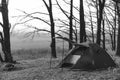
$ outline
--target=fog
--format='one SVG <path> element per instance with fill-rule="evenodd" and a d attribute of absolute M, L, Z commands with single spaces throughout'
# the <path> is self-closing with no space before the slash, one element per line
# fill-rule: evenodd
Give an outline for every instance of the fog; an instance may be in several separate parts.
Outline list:
<path fill-rule="evenodd" d="M 28 37 L 25 38 L 25 35 L 21 35 L 17 34 L 15 35 L 11 35 L 11 48 L 12 50 L 27 49 L 37 49 L 48 48 L 49 50 L 50 46 L 51 38 L 50 39 L 50 34 L 44 33 L 42 33 L 38 36 L 34 36 L 32 39 L 32 36 Z M 63 40 L 56 39 L 58 40 L 55 40 L 58 42 L 56 44 L 57 48 L 61 48 L 63 45 Z M 68 45 L 68 44 L 65 40 L 64 42 L 64 46 L 67 47 Z"/>

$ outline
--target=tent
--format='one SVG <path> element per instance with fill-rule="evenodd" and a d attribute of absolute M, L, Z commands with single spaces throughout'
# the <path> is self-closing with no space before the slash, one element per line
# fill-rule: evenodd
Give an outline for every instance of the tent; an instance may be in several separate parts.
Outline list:
<path fill-rule="evenodd" d="M 94 43 L 80 43 L 80 44 L 76 46 L 72 49 L 71 49 L 66 57 L 62 60 L 58 66 L 62 68 L 78 69 L 85 70 L 92 70 L 99 69 L 103 69 L 111 67 L 116 67 L 116 64 L 109 54 L 103 49 L 98 45 Z"/>

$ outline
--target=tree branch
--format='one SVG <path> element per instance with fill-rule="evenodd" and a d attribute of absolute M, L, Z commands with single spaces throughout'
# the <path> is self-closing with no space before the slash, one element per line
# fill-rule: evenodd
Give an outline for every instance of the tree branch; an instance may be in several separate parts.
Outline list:
<path fill-rule="evenodd" d="M 44 3 L 48 11 L 49 12 L 50 12 L 50 8 L 46 2 L 47 1 L 43 0 Z"/>
<path fill-rule="evenodd" d="M 69 19 L 69 16 L 67 15 L 65 10 L 63 10 L 63 9 L 60 5 L 57 0 L 56 1 L 56 2 L 61 11 L 63 12 L 65 16 Z"/>
<path fill-rule="evenodd" d="M 41 31 L 51 33 L 51 31 L 44 29 L 40 29 L 36 27 L 30 25 L 26 25 L 27 27 L 35 29 L 35 32 L 40 32 Z M 54 33 L 57 35 L 61 37 L 64 37 L 58 33 Z"/>
<path fill-rule="evenodd" d="M 1 27 L 3 27 L 3 24 L 0 22 Z"/>

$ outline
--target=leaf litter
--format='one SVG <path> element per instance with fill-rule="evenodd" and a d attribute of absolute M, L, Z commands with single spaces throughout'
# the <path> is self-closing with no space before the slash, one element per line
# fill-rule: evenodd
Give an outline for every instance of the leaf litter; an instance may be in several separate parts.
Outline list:
<path fill-rule="evenodd" d="M 40 59 L 28 60 L 22 60 L 18 61 L 19 63 L 20 64 L 15 64 L 16 67 L 21 69 L 16 70 L 18 69 L 11 71 L 2 71 L 1 69 L 0 74 L 0 80 L 120 80 L 120 68 L 116 68 L 104 70 L 90 71 L 83 71 L 77 70 L 63 69 L 56 67 L 59 63 L 61 60 L 61 58 L 54 59 L 53 58 L 50 66 L 50 58 L 38 58 Z M 118 64 L 120 63 L 120 59 L 119 57 L 115 57 L 115 59 Z"/>

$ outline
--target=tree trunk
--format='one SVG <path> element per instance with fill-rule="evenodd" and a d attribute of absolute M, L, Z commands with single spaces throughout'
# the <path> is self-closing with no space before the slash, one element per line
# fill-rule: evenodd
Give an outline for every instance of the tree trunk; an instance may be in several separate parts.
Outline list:
<path fill-rule="evenodd" d="M 116 55 L 119 56 L 120 56 L 120 7 L 117 2 L 117 7 L 118 19 L 118 31 L 117 44 L 117 48 Z"/>
<path fill-rule="evenodd" d="M 78 29 L 77 31 L 76 20 L 75 23 L 75 40 L 77 44 L 78 42 Z"/>
<path fill-rule="evenodd" d="M 84 0 L 80 0 L 80 43 L 83 42 L 87 41 L 86 40 L 86 36 L 85 25 L 84 14 L 83 1 Z"/>
<path fill-rule="evenodd" d="M 56 41 L 54 37 L 55 37 L 54 24 L 53 18 L 51 17 L 50 21 L 51 19 L 51 42 L 52 40 L 51 45 L 51 53 L 53 58 L 57 58 L 56 51 Z M 51 16 L 52 16 L 52 15 L 51 14 Z"/>
<path fill-rule="evenodd" d="M 102 32 L 103 36 L 103 49 L 105 49 L 105 24 L 104 20 L 102 20 L 103 22 L 103 34 Z"/>
<path fill-rule="evenodd" d="M 49 14 L 50 22 L 51 26 L 50 24 L 51 30 L 51 46 L 50 44 L 51 50 L 51 55 L 54 59 L 55 58 L 57 57 L 56 52 L 56 46 L 55 33 L 55 25 L 53 16 L 52 7 L 52 0 L 49 0 L 49 6 L 45 0 L 43 0 L 44 3 L 46 7 Z"/>
<path fill-rule="evenodd" d="M 101 21 L 102 21 L 103 17 L 102 15 L 103 15 L 104 4 L 105 5 L 105 0 L 102 1 L 100 0 L 97 2 L 97 4 L 96 4 L 97 5 L 97 12 L 98 13 L 97 16 L 99 16 L 97 17 L 97 39 L 96 39 L 96 42 L 99 46 L 101 41 Z M 98 5 L 97 4 L 98 4 Z"/>
<path fill-rule="evenodd" d="M 113 28 L 114 32 L 114 36 L 113 41 L 114 39 L 113 46 L 113 50 L 116 50 L 116 25 L 117 17 L 117 13 L 116 8 L 117 10 L 116 4 L 115 2 L 115 12 L 114 25 L 114 30 Z"/>
<path fill-rule="evenodd" d="M 114 42 L 112 33 L 109 33 L 111 42 L 111 47 L 113 51 L 113 48 Z"/>
<path fill-rule="evenodd" d="M 3 62 L 3 59 L 0 53 L 0 61 Z"/>
<path fill-rule="evenodd" d="M 69 26 L 70 24 L 69 31 L 69 39 L 72 40 L 73 40 L 73 36 L 72 33 L 73 35 L 73 30 L 72 25 L 73 27 L 73 20 L 72 22 L 73 18 L 73 0 L 71 0 L 70 4 L 71 2 L 70 9 L 70 16 L 69 21 L 70 19 Z M 72 49 L 73 46 L 70 42 L 69 45 L 69 50 Z"/>
<path fill-rule="evenodd" d="M 11 51 L 10 38 L 10 29 L 8 15 L 8 5 L 6 1 L 7 0 L 2 0 L 2 11 L 0 12 L 2 12 L 3 26 L 4 42 L 3 41 L 4 47 L 4 52 L 5 58 L 5 62 L 13 62 L 13 57 L 12 59 Z"/>
<path fill-rule="evenodd" d="M 118 26 L 119 24 L 118 29 L 118 33 L 117 44 L 117 48 L 116 55 L 119 56 L 120 56 L 120 15 L 119 17 L 119 22 Z"/>
<path fill-rule="evenodd" d="M 57 58 L 56 51 L 56 41 L 54 37 L 55 37 L 54 27 L 54 23 L 55 22 L 51 21 L 51 54 L 53 58 Z M 51 20 L 52 20 L 52 19 L 51 18 Z"/>
<path fill-rule="evenodd" d="M 92 41 L 94 44 L 95 39 L 94 41 L 94 32 L 93 21 L 91 11 L 89 6 L 88 5 L 90 12 L 89 10 L 90 17 L 90 21 L 92 34 Z"/>
<path fill-rule="evenodd" d="M 52 8 L 52 2 L 53 1 L 49 0 L 49 13 L 51 25 L 51 54 L 53 58 L 56 58 L 57 57 L 56 52 L 56 46 L 55 33 L 55 25 L 53 17 Z"/>

